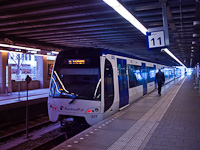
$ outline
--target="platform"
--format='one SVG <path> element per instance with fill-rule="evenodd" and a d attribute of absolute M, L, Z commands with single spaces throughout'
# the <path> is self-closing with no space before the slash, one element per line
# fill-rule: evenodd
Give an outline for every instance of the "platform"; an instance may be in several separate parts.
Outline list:
<path fill-rule="evenodd" d="M 10 95 L 2 94 L 0 96 L 0 122 L 1 124 L 6 123 L 13 123 L 17 121 L 18 120 L 23 119 L 25 118 L 26 110 L 27 95 L 27 91 L 21 91 L 20 94 L 20 100 L 18 97 L 18 92 L 14 92 Z M 31 117 L 41 113 L 47 113 L 47 102 L 49 89 L 47 88 L 43 89 L 28 90 L 28 97 L 29 115 Z"/>
<path fill-rule="evenodd" d="M 106 150 L 104 149 L 113 150 L 162 150 L 199 150 L 200 148 L 200 96 L 197 90 L 194 89 L 193 81 L 190 76 L 171 82 L 163 87 L 161 96 L 155 91 L 126 108 L 118 112 L 112 116 L 104 120 L 82 132 L 70 139 L 54 148 L 52 150 L 64 150 L 68 149 L 79 150 L 84 150 L 88 149 L 93 150 Z"/>
<path fill-rule="evenodd" d="M 4 94 L 1 94 L 0 97 L 0 105 L 5 105 L 9 104 L 22 102 L 27 100 L 27 91 L 21 91 L 20 94 L 20 98 L 19 100 L 18 92 L 16 92 L 8 93 L 8 95 Z M 37 99 L 46 98 L 48 97 L 49 89 L 50 88 L 45 88 L 43 89 L 39 89 L 29 90 L 28 93 L 28 100 L 33 100 Z"/>

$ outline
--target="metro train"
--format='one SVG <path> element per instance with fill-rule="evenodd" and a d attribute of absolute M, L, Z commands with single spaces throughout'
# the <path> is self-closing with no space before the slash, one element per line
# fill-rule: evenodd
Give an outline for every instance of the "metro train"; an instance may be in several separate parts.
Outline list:
<path fill-rule="evenodd" d="M 119 111 L 148 93 L 149 93 L 155 90 L 155 75 L 159 68 L 164 72 L 166 81 L 165 83 L 169 82 L 181 76 L 180 72 L 178 69 L 159 64 L 138 59 L 128 55 L 103 49 L 85 48 L 72 48 L 71 50 L 63 51 L 58 54 L 52 73 L 50 84 L 50 90 L 48 100 L 48 112 L 50 121 L 55 122 L 59 120 L 71 121 L 85 122 L 89 125 L 93 125 Z"/>

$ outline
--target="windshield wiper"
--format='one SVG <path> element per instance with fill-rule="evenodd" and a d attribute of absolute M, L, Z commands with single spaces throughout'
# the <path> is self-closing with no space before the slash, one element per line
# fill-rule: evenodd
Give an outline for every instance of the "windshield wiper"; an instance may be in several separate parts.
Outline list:
<path fill-rule="evenodd" d="M 70 104 L 72 104 L 76 99 L 77 98 L 73 98 L 69 103 Z"/>
<path fill-rule="evenodd" d="M 80 97 L 73 94 L 70 94 L 69 97 L 73 99 L 68 103 L 71 104 L 78 98 Z"/>

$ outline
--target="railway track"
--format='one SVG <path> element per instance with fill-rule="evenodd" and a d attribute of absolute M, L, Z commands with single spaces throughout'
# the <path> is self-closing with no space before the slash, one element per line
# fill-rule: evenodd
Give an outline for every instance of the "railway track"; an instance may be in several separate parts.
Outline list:
<path fill-rule="evenodd" d="M 5 149 L 20 150 L 24 149 L 31 150 L 43 150 L 50 149 L 65 141 L 66 139 L 66 135 L 65 133 L 66 129 L 70 129 L 71 132 L 68 132 L 67 137 L 67 139 L 81 132 L 87 128 L 89 127 L 87 126 L 80 126 L 83 128 L 75 127 L 74 128 L 75 124 L 69 124 L 71 125 L 64 128 L 61 128 L 60 122 L 55 123 L 49 122 L 48 117 L 45 115 L 41 115 L 31 119 L 31 121 L 29 121 L 29 138 L 27 139 L 25 135 L 25 125 L 24 121 L 19 122 L 14 125 L 12 123 L 10 124 L 8 123 L 0 126 L 0 149 Z"/>
<path fill-rule="evenodd" d="M 58 145 L 66 140 L 65 133 L 61 133 L 61 134 L 57 136 L 52 139 L 50 139 L 43 143 L 37 146 L 32 148 L 32 149 L 37 150 L 45 150 L 50 149 Z"/>
<path fill-rule="evenodd" d="M 23 134 L 26 132 L 25 125 L 25 120 L 21 120 L 21 121 L 11 123 L 7 123 L 0 126 L 0 141 L 3 142 L 4 142 L 12 138 L 14 138 Z M 47 125 L 51 124 L 51 123 L 48 118 L 47 114 L 42 114 L 37 116 L 36 116 L 30 119 L 29 123 L 29 127 L 28 131 L 30 132 L 37 129 Z"/>

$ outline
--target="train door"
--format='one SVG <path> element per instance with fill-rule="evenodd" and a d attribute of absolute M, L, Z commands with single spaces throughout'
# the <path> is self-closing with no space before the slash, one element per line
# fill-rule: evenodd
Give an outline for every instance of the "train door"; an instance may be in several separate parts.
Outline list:
<path fill-rule="evenodd" d="M 143 95 L 146 95 L 147 93 L 147 77 L 146 64 L 144 63 L 142 63 L 142 68 L 141 69 L 143 81 Z"/>
<path fill-rule="evenodd" d="M 113 73 L 113 69 L 111 64 L 109 60 L 106 59 L 105 61 L 104 76 L 104 112 L 105 112 L 112 106 L 114 99 L 114 86 Z"/>
<path fill-rule="evenodd" d="M 127 71 L 127 64 L 126 60 L 122 59 L 117 59 L 118 72 L 118 76 L 119 90 L 120 101 L 119 106 L 121 108 L 126 105 L 128 104 L 129 100 L 128 86 Z"/>

